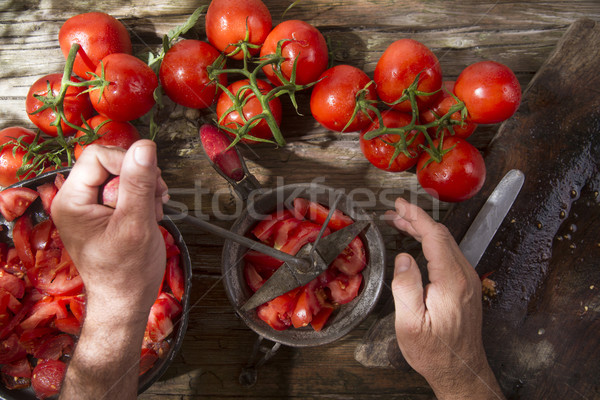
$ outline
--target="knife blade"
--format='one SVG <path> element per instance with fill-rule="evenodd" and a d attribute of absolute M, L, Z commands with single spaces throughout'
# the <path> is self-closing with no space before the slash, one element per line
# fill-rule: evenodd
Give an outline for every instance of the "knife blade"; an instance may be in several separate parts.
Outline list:
<path fill-rule="evenodd" d="M 286 263 L 279 267 L 267 281 L 242 305 L 241 310 L 248 311 L 293 289 L 306 284 L 315 278 L 328 268 L 329 264 L 349 245 L 351 241 L 369 225 L 369 221 L 356 221 L 348 226 L 333 233 L 321 238 L 316 246 L 316 251 L 312 252 L 314 260 L 310 268 L 306 269 L 296 268 Z M 314 244 L 308 243 L 297 253 L 296 257 L 301 258 L 307 257 L 311 252 Z"/>
<path fill-rule="evenodd" d="M 502 179 L 488 198 L 473 221 L 460 243 L 459 246 L 466 258 L 475 269 L 496 232 L 510 209 L 521 189 L 525 178 L 523 172 L 517 169 L 512 169 Z"/>

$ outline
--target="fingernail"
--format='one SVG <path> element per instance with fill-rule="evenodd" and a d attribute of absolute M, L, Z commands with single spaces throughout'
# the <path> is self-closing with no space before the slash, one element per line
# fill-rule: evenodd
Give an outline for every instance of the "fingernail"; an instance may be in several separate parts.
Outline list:
<path fill-rule="evenodd" d="M 141 166 L 146 167 L 153 166 L 155 163 L 155 151 L 153 147 L 154 146 L 144 145 L 143 146 L 139 146 L 135 148 L 134 153 L 134 158 L 137 164 Z"/>
<path fill-rule="evenodd" d="M 395 272 L 396 274 L 406 272 L 410 268 L 411 262 L 410 258 L 406 255 L 404 254 L 400 254 L 396 259 Z"/>

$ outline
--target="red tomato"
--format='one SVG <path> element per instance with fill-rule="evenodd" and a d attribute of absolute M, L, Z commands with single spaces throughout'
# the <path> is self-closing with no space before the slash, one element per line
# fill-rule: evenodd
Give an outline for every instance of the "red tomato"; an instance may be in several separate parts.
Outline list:
<path fill-rule="evenodd" d="M 281 210 L 271 214 L 266 218 L 259 222 L 251 231 L 257 238 L 263 242 L 266 242 L 272 236 L 274 229 L 275 225 L 279 222 L 293 217 L 292 211 L 287 210 Z"/>
<path fill-rule="evenodd" d="M 272 257 L 264 254 L 254 250 L 249 250 L 244 256 L 244 260 L 248 263 L 252 264 L 262 272 L 267 271 L 271 271 L 271 273 L 284 263 L 283 262 Z"/>
<path fill-rule="evenodd" d="M 454 81 L 445 81 L 443 84 L 444 89 L 435 100 L 429 109 L 419 115 L 422 124 L 428 124 L 447 114 L 452 106 L 456 105 L 456 99 L 450 94 L 454 92 Z M 452 127 L 454 135 L 460 138 L 466 139 L 473 133 L 477 126 L 468 116 L 467 119 L 460 124 L 453 124 Z M 450 119 L 456 121 L 461 121 L 461 114 L 457 111 L 452 114 Z M 434 127 L 427 130 L 432 137 L 438 137 L 437 127 Z M 444 126 L 443 131 L 446 137 L 450 136 L 451 134 L 448 128 Z"/>
<path fill-rule="evenodd" d="M 356 104 L 356 97 L 358 92 L 363 89 L 370 81 L 369 77 L 362 70 L 349 65 L 339 65 L 325 71 L 320 77 L 318 82 L 313 88 L 310 101 L 310 107 L 313 117 L 323 126 L 334 131 L 342 131 L 351 132 L 360 130 L 369 124 L 374 116 L 374 112 L 369 112 L 370 117 L 365 113 L 359 111 L 350 123 Z M 366 100 L 375 100 L 377 96 L 374 85 L 367 87 Z"/>
<path fill-rule="evenodd" d="M 297 218 L 306 218 L 315 223 L 321 225 L 325 222 L 330 210 L 326 207 L 318 203 L 299 197 L 299 198 L 294 199 L 293 203 Z M 345 227 L 353 223 L 353 220 L 340 211 L 339 210 L 335 210 L 327 226 L 332 231 L 336 231 Z"/>
<path fill-rule="evenodd" d="M 0 192 L 0 212 L 7 221 L 11 221 L 23 215 L 27 209 L 39 196 L 38 192 L 28 188 L 22 187 L 17 187 L 13 188 L 8 188 Z"/>
<path fill-rule="evenodd" d="M 50 296 L 45 296 L 34 304 L 27 314 L 26 318 L 20 323 L 20 329 L 27 330 L 45 326 L 54 318 L 58 319 L 67 318 L 68 314 L 64 303 L 61 299 Z"/>
<path fill-rule="evenodd" d="M 386 171 L 395 172 L 405 171 L 415 165 L 422 150 L 420 146 L 425 143 L 425 137 L 416 130 L 411 130 L 406 136 L 407 141 L 411 140 L 416 134 L 417 136 L 408 147 L 408 152 L 413 156 L 408 158 L 405 154 L 401 153 L 391 162 L 391 158 L 394 156 L 395 148 L 387 143 L 397 143 L 401 139 L 400 135 L 394 134 L 387 134 L 368 140 L 364 139 L 364 135 L 368 132 L 379 129 L 379 120 L 375 119 L 373 123 L 367 128 L 361 132 L 359 141 L 361 150 L 364 155 L 371 164 L 378 168 Z M 389 128 L 397 128 L 405 126 L 411 122 L 412 116 L 406 113 L 393 110 L 388 110 L 381 114 L 383 119 L 384 125 Z"/>
<path fill-rule="evenodd" d="M 305 326 L 309 324 L 312 320 L 313 316 L 313 312 L 310 307 L 308 303 L 308 296 L 307 292 L 303 290 L 298 297 L 296 304 L 292 313 L 291 319 L 292 325 L 296 328 L 300 328 Z"/>
<path fill-rule="evenodd" d="M 29 387 L 32 369 L 31 365 L 26 357 L 24 357 L 11 363 L 5 364 L 1 367 L 2 380 L 6 387 L 10 390 Z"/>
<path fill-rule="evenodd" d="M 23 280 L 12 274 L 1 269 L 0 270 L 0 289 L 3 289 L 14 296 L 14 297 L 19 299 L 23 297 L 25 293 L 25 284 Z"/>
<path fill-rule="evenodd" d="M 107 14 L 99 12 L 92 12 L 77 15 L 68 19 L 59 30 L 59 44 L 66 59 L 73 43 L 78 43 L 81 47 L 75 59 L 73 71 L 82 78 L 90 79 L 88 72 L 94 72 L 102 59 L 111 53 L 132 53 L 132 46 L 129 34 L 123 24 L 113 17 Z"/>
<path fill-rule="evenodd" d="M 264 284 L 265 280 L 258 272 L 253 264 L 247 261 L 244 266 L 244 275 L 246 282 L 252 291 L 255 292 Z"/>
<path fill-rule="evenodd" d="M 444 138 L 443 150 L 452 149 L 444 155 L 440 163 L 433 161 L 428 153 L 424 152 L 419 159 L 417 166 L 417 177 L 420 184 L 429 194 L 443 201 L 450 202 L 458 202 L 473 197 L 481 188 L 485 180 L 486 170 L 483 158 L 477 149 L 469 143 L 462 139 L 454 137 Z M 439 139 L 434 141 L 435 146 L 439 146 Z"/>
<path fill-rule="evenodd" d="M 220 125 L 233 129 L 243 126 L 247 121 L 263 112 L 263 108 L 259 100 L 248 86 L 250 81 L 244 79 L 233 83 L 226 89 L 232 94 L 243 100 L 244 104 L 242 109 L 243 113 L 243 117 L 236 111 L 231 110 L 233 103 L 227 92 L 223 92 L 219 97 L 216 110 Z M 257 125 L 250 129 L 248 133 L 256 138 L 268 139 L 272 137 L 272 132 L 266 120 L 262 117 Z M 272 98 L 268 104 L 278 126 L 280 126 L 282 111 L 280 98 Z M 257 84 L 258 88 L 262 94 L 266 94 L 274 88 L 264 80 L 257 80 Z M 241 139 L 247 143 L 255 143 L 255 141 L 250 139 Z"/>
<path fill-rule="evenodd" d="M 365 249 L 362 241 L 359 237 L 355 237 L 339 256 L 333 261 L 332 266 L 338 270 L 348 275 L 352 275 L 357 274 L 365 268 L 367 263 Z"/>
<path fill-rule="evenodd" d="M 36 134 L 33 132 L 27 129 L 19 127 L 9 127 L 4 129 L 0 130 L 0 146 L 5 145 L 0 152 L 0 186 L 6 187 L 18 182 L 17 171 L 23 164 L 23 158 L 27 152 L 18 146 L 6 144 L 12 141 L 17 142 L 18 137 L 22 137 L 22 142 L 26 144 L 31 144 L 35 138 Z"/>
<path fill-rule="evenodd" d="M 264 304 L 260 305 L 257 309 L 257 316 L 276 330 L 285 330 L 292 324 L 291 319 L 296 302 L 297 290 L 295 289 Z"/>
<path fill-rule="evenodd" d="M 73 316 L 68 316 L 70 317 L 59 319 L 54 320 L 54 326 L 59 330 L 70 335 L 77 336 L 81 333 L 82 322 L 77 319 L 77 318 Z"/>
<path fill-rule="evenodd" d="M 147 113 L 155 103 L 153 94 L 158 85 L 158 78 L 149 66 L 139 59 L 131 55 L 122 53 L 117 53 L 109 55 L 102 59 L 102 65 L 97 65 L 96 74 L 100 76 L 104 67 L 104 78 L 111 83 L 105 89 L 99 86 L 93 87 L 89 94 L 93 106 L 97 112 L 115 121 L 128 121 L 136 119 Z"/>
<path fill-rule="evenodd" d="M 183 271 L 179 263 L 179 255 L 175 255 L 167 259 L 166 270 L 165 272 L 167 276 L 167 282 L 172 293 L 179 302 L 181 303 L 184 292 L 184 288 L 185 284 Z"/>
<path fill-rule="evenodd" d="M 36 81 L 30 88 L 26 98 L 26 111 L 30 120 L 41 130 L 48 135 L 57 137 L 57 126 L 50 125 L 57 119 L 58 115 L 52 108 L 47 108 L 41 111 L 36 112 L 46 105 L 33 95 L 54 97 L 58 96 L 61 88 L 62 74 L 58 73 L 44 76 Z M 80 87 L 68 86 L 63 102 L 63 110 L 67 121 L 74 125 L 78 126 L 82 124 L 83 120 L 91 117 L 94 111 L 88 95 L 84 94 L 86 87 Z M 66 121 L 61 121 L 62 133 L 67 136 L 71 135 L 77 130 L 64 122 Z M 76 82 L 80 82 L 72 76 L 71 81 Z"/>
<path fill-rule="evenodd" d="M 299 227 L 302 222 L 295 218 L 291 218 L 278 222 L 274 228 L 274 235 L 273 248 L 280 249 L 287 243 L 291 240 L 293 232 Z"/>
<path fill-rule="evenodd" d="M 311 324 L 314 330 L 318 332 L 321 331 L 327 321 L 334 310 L 334 308 L 330 306 L 326 305 L 315 315 L 313 317 Z"/>
<path fill-rule="evenodd" d="M 64 249 L 50 249 L 46 250 L 37 250 L 35 258 L 35 267 L 27 271 L 27 275 L 32 285 L 42 293 L 55 296 L 70 295 L 75 295 L 80 294 L 83 288 L 83 282 L 69 257 L 66 261 L 63 258 Z"/>
<path fill-rule="evenodd" d="M 45 360 L 38 362 L 32 373 L 31 385 L 36 395 L 40 399 L 45 399 L 51 396 L 53 396 L 59 393 L 66 371 L 66 364 L 61 361 L 55 360 Z"/>
<path fill-rule="evenodd" d="M 166 255 L 167 259 L 168 259 L 175 256 L 180 254 L 180 251 L 173 237 L 169 232 L 167 229 L 162 226 L 159 225 L 159 230 L 160 230 L 164 240 L 166 248 Z"/>
<path fill-rule="evenodd" d="M 33 251 L 43 250 L 47 248 L 51 241 L 52 237 L 51 237 L 54 227 L 53 222 L 49 219 L 48 219 L 41 222 L 34 226 L 32 232 L 30 236 L 30 243 Z"/>
<path fill-rule="evenodd" d="M 152 368 L 155 363 L 159 358 L 157 354 L 154 350 L 144 347 L 146 348 L 142 348 L 140 360 L 140 375 L 142 375 Z"/>
<path fill-rule="evenodd" d="M 492 61 L 482 61 L 466 67 L 457 78 L 454 89 L 457 97 L 465 103 L 471 119 L 474 123 L 489 124 L 498 123 L 509 118 L 516 112 L 521 100 L 521 89 L 518 81 L 511 69 L 500 63 Z"/>
<path fill-rule="evenodd" d="M 331 292 L 331 298 L 334 303 L 339 304 L 345 304 L 351 301 L 357 296 L 362 280 L 362 275 L 360 274 L 349 276 L 343 273 L 342 273 L 327 285 Z"/>
<path fill-rule="evenodd" d="M 192 39 L 179 41 L 165 55 L 160 68 L 159 76 L 162 87 L 166 95 L 175 102 L 186 107 L 200 109 L 208 107 L 214 102 L 217 92 L 217 85 L 209 79 L 207 67 L 211 66 L 220 55 L 219 51 L 208 43 Z M 227 84 L 227 74 L 219 74 L 219 82 L 223 85 Z"/>
<path fill-rule="evenodd" d="M 254 45 L 262 45 L 272 28 L 272 22 L 269 10 L 261 0 L 212 0 L 205 16 L 205 29 L 207 37 L 210 43 L 219 50 L 229 54 L 236 48 L 230 45 L 240 42 L 245 39 L 248 30 L 249 36 L 249 42 Z M 232 58 L 239 60 L 243 58 L 242 52 L 235 54 Z M 259 48 L 249 50 L 253 56 L 259 53 Z"/>
<path fill-rule="evenodd" d="M 97 133 L 100 137 L 91 143 L 108 146 L 117 146 L 127 150 L 134 142 L 141 139 L 141 136 L 136 128 L 130 123 L 125 121 L 121 122 L 111 120 L 101 126 Z M 110 118 L 100 115 L 96 115 L 87 121 L 90 126 L 94 129 L 99 125 L 105 121 L 110 120 Z M 74 154 L 76 159 L 78 159 L 86 145 L 81 145 L 79 142 L 74 148 Z M 80 138 L 85 134 L 81 131 L 78 131 L 75 137 Z"/>
<path fill-rule="evenodd" d="M 234 148 L 229 148 L 231 142 L 228 136 L 214 126 L 209 124 L 203 124 L 199 130 L 199 134 L 204 151 L 211 161 L 227 176 L 237 182 L 243 179 L 245 175 L 240 158 Z"/>
<path fill-rule="evenodd" d="M 327 44 L 322 34 L 313 26 L 303 21 L 297 20 L 288 20 L 279 24 L 270 32 L 261 48 L 260 57 L 264 58 L 269 55 L 275 54 L 279 41 L 285 40 L 281 49 L 282 55 L 285 59 L 280 66 L 281 72 L 286 79 L 290 80 L 292 74 L 294 63 L 296 63 L 296 76 L 295 83 L 299 85 L 305 85 L 316 81 L 327 68 L 329 59 Z M 273 65 L 264 66 L 263 71 L 272 84 L 279 86 L 283 84 L 273 71 Z"/>
<path fill-rule="evenodd" d="M 21 359 L 26 356 L 26 352 L 19 342 L 19 340 L 16 334 L 12 334 L 6 339 L 0 342 L 0 364 L 7 364 Z"/>
<path fill-rule="evenodd" d="M 182 309 L 181 305 L 172 294 L 164 292 L 160 294 L 151 308 L 145 335 L 151 340 L 155 342 L 161 341 L 167 338 L 174 328 L 174 323 L 181 313 Z"/>
<path fill-rule="evenodd" d="M 34 353 L 33 356 L 39 359 L 48 360 L 58 360 L 64 355 L 69 355 L 72 353 L 74 345 L 74 341 L 70 334 L 61 334 L 50 336 L 46 336 Z"/>
<path fill-rule="evenodd" d="M 392 43 L 384 52 L 377 63 L 374 73 L 374 79 L 380 99 L 388 103 L 392 103 L 400 98 L 405 90 L 413 83 L 419 74 L 419 82 L 416 89 L 423 92 L 434 92 L 441 88 L 442 80 L 442 71 L 438 60 L 431 50 L 421 43 L 412 39 L 402 39 Z M 434 96 L 417 96 L 417 102 L 419 110 L 423 110 L 434 100 Z M 400 111 L 411 112 L 412 108 L 409 101 L 403 101 L 393 107 Z"/>
<path fill-rule="evenodd" d="M 32 268 L 35 263 L 34 255 L 31 248 L 30 237 L 33 228 L 31 221 L 27 215 L 25 215 L 16 220 L 13 230 L 13 241 L 19 258 L 27 269 Z"/>
<path fill-rule="evenodd" d="M 47 215 L 51 216 L 51 206 L 52 202 L 58 191 L 58 189 L 53 182 L 48 182 L 37 187 L 36 189 L 39 194 L 42 202 L 43 208 Z"/>

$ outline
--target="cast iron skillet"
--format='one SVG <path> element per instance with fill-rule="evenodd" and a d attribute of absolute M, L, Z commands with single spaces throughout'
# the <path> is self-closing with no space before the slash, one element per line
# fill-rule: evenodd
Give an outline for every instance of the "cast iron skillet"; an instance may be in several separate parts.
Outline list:
<path fill-rule="evenodd" d="M 166 216 L 160 223 L 173 237 L 180 250 L 180 261 L 184 274 L 185 286 L 182 301 L 183 310 L 180 320 L 176 322 L 173 333 L 169 339 L 170 349 L 166 356 L 157 360 L 152 368 L 139 378 L 138 395 L 145 391 L 163 375 L 181 348 L 189 319 L 190 296 L 192 276 L 191 261 L 187 247 L 180 232 L 171 219 Z M 57 173 L 62 173 L 66 178 L 70 171 L 70 167 L 60 170 L 46 173 L 34 178 L 15 184 L 9 187 L 26 187 L 34 190 L 44 183 L 53 182 Z M 0 399 L 13 400 L 33 400 L 37 398 L 31 388 L 18 390 L 7 390 L 0 382 Z M 39 198 L 29 207 L 28 212 L 34 224 L 47 218 Z M 7 234 L 9 230 L 5 227 L 2 231 L 0 240 L 4 242 L 12 240 Z M 5 223 L 4 219 L 0 214 L 1 222 Z M 6 223 L 8 227 L 12 223 Z"/>

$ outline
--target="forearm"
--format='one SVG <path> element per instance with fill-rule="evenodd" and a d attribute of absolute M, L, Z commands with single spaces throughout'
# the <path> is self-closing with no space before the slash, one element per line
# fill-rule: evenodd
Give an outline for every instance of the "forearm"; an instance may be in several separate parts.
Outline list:
<path fill-rule="evenodd" d="M 62 387 L 60 399 L 81 399 L 84 392 L 86 398 L 95 399 L 135 399 L 137 395 L 140 356 L 143 336 L 147 321 L 148 315 L 143 313 L 126 315 L 93 309 L 88 306 L 88 310 L 81 334 L 72 359 L 68 366 L 67 372 Z"/>

